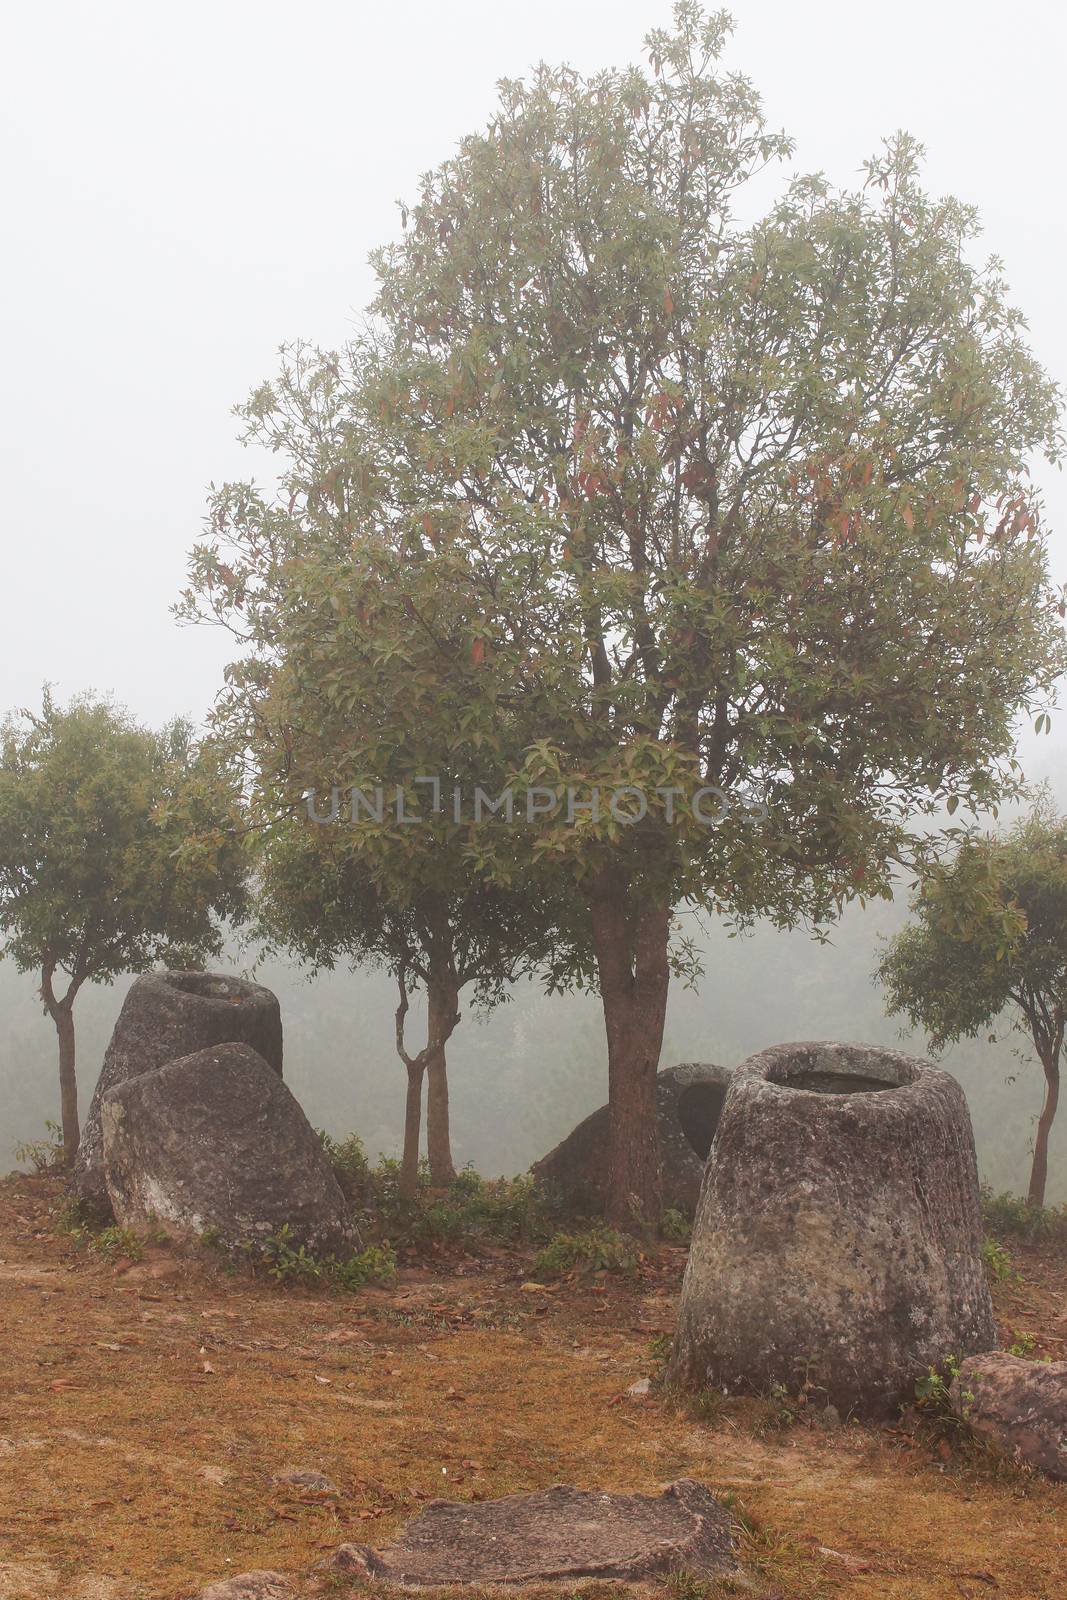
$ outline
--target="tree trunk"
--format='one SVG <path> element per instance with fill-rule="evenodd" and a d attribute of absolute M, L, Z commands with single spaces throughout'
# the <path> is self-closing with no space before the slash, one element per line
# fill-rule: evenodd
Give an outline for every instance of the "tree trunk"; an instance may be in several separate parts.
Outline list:
<path fill-rule="evenodd" d="M 420 1057 L 405 1062 L 407 1075 L 403 1152 L 399 1184 L 400 1195 L 406 1199 L 413 1199 L 417 1196 L 422 1112 L 422 1094 L 424 1066 Z"/>
<path fill-rule="evenodd" d="M 72 1006 L 59 1003 L 52 1013 L 59 1040 L 59 1069 L 63 1155 L 64 1164 L 68 1166 L 73 1162 L 80 1142 L 80 1128 L 76 1071 L 76 1052 L 75 1029 Z"/>
<path fill-rule="evenodd" d="M 445 1044 L 458 1020 L 458 996 L 455 983 L 450 977 L 432 977 L 428 985 L 427 1100 L 427 1151 L 432 1185 L 445 1188 L 454 1181 L 456 1174 L 450 1146 L 449 1103 Z"/>
<path fill-rule="evenodd" d="M 1059 1064 L 1060 1046 L 1055 1044 L 1052 1049 L 1040 1052 L 1046 1083 L 1044 1104 L 1038 1121 L 1028 1195 L 1028 1204 L 1035 1206 L 1044 1206 L 1048 1166 L 1048 1146 L 1050 1133 L 1057 1111 L 1060 1085 Z"/>
<path fill-rule="evenodd" d="M 656 1076 L 662 1044 L 669 980 L 668 947 L 671 908 L 653 903 L 631 904 L 635 897 L 621 872 L 610 868 L 597 877 L 590 898 L 591 921 L 608 1048 L 610 1150 L 606 1215 L 615 1228 L 646 1234 L 658 1225 L 661 1211 L 660 1157 L 656 1111 Z"/>

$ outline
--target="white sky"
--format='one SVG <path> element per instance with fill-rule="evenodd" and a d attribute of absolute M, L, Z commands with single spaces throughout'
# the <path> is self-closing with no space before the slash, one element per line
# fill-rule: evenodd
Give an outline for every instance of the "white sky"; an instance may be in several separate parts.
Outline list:
<path fill-rule="evenodd" d="M 492 113 L 497 78 L 520 75 L 539 56 L 589 69 L 639 58 L 644 31 L 669 19 L 669 0 L 540 0 L 536 5 L 398 0 L 383 6 L 325 0 L 222 0 L 163 8 L 141 0 L 8 4 L 0 11 L 0 50 L 6 64 L 0 118 L 0 330 L 5 379 L 0 406 L 0 527 L 4 541 L 0 710 L 35 701 L 46 678 L 63 697 L 85 688 L 110 691 L 151 722 L 183 711 L 200 719 L 217 688 L 225 641 L 204 630 L 176 629 L 167 611 L 183 581 L 186 551 L 199 535 L 206 482 L 248 472 L 228 408 L 274 369 L 277 344 L 300 334 L 330 345 L 341 340 L 371 291 L 366 253 L 397 231 L 396 199 L 413 197 L 417 177 Z M 1067 317 L 1063 308 L 1067 215 L 1062 200 L 1067 29 L 1059 5 L 898 0 L 878 7 L 840 0 L 739 0 L 728 64 L 750 75 L 764 95 L 769 120 L 797 138 L 796 166 L 848 182 L 882 137 L 903 125 L 927 143 L 929 185 L 976 203 L 1031 327 L 1034 348 L 1056 378 L 1067 379 Z M 1060 473 L 1042 474 L 1054 526 L 1067 526 L 1067 498 Z M 1067 577 L 1063 538 L 1054 547 L 1057 572 Z"/>

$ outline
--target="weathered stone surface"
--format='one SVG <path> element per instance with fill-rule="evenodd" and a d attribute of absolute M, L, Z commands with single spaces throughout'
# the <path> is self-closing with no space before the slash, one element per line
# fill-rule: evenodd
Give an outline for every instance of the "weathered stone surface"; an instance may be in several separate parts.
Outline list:
<path fill-rule="evenodd" d="M 912 1395 L 915 1379 L 949 1355 L 989 1350 L 996 1342 L 992 1308 L 981 1257 L 982 1232 L 973 1137 L 963 1092 L 955 1080 L 925 1062 L 883 1048 L 817 1042 L 780 1045 L 751 1058 L 736 1070 L 720 1120 L 697 1211 L 668 1377 L 681 1386 L 764 1391 L 772 1385 L 816 1384 L 811 1401 L 877 1417 Z"/>
<path fill-rule="evenodd" d="M 379 1551 L 355 1545 L 343 1545 L 330 1563 L 335 1572 L 411 1587 L 546 1581 L 591 1578 L 638 1580 L 677 1571 L 708 1576 L 734 1571 L 734 1537 L 730 1516 L 701 1483 L 680 1479 L 657 1497 L 637 1494 L 611 1494 L 559 1485 L 541 1492 L 481 1503 L 432 1501 L 402 1530 L 395 1544 Z"/>
<path fill-rule="evenodd" d="M 958 1414 L 978 1433 L 1011 1457 L 1039 1469 L 1054 1479 L 1067 1480 L 1067 1361 L 1042 1363 L 996 1351 L 969 1357 L 961 1363 L 959 1377 L 952 1383 L 951 1400 Z"/>
<path fill-rule="evenodd" d="M 285 1576 L 275 1571 L 261 1570 L 238 1575 L 210 1585 L 195 1596 L 193 1600 L 295 1600 L 295 1592 Z"/>
<path fill-rule="evenodd" d="M 116 1085 L 180 1057 L 217 1044 L 243 1042 L 255 1049 L 280 1076 L 282 1069 L 282 1027 L 278 999 L 266 988 L 226 974 L 176 970 L 142 975 L 131 986 L 116 1023 L 86 1119 L 71 1181 L 77 1197 L 104 1213 L 108 1206 L 99 1111 L 104 1095 Z"/>
<path fill-rule="evenodd" d="M 344 1199 L 315 1132 L 279 1075 L 247 1044 L 226 1044 L 191 1054 L 109 1089 L 101 1106 L 106 1183 L 114 1214 L 122 1225 L 142 1225 L 156 1218 L 176 1234 L 199 1235 L 210 1229 L 229 1249 L 256 1243 L 288 1224 L 294 1242 L 320 1254 L 347 1252 L 352 1240 Z"/>
<path fill-rule="evenodd" d="M 687 1063 L 663 1070 L 657 1077 L 657 1104 L 664 1205 L 693 1214 L 699 1195 L 704 1165 L 715 1132 L 732 1071 L 710 1063 Z M 609 1151 L 609 1109 L 605 1105 L 583 1120 L 559 1145 L 530 1169 L 536 1178 L 554 1188 L 566 1208 L 576 1214 L 595 1215 L 603 1211 L 606 1188 Z"/>

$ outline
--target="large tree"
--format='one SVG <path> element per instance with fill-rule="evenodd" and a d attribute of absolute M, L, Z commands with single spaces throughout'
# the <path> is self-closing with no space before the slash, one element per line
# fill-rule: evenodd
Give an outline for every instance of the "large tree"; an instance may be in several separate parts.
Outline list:
<path fill-rule="evenodd" d="M 110 702 L 85 697 L 60 707 L 46 689 L 41 712 L 7 717 L 0 732 L 0 929 L 6 937 L 2 950 L 20 970 L 40 973 L 40 998 L 57 1031 L 64 1159 L 71 1162 L 79 1144 L 74 1002 L 85 982 L 109 983 L 124 973 L 141 972 L 168 955 L 188 962 L 221 949 L 221 920 L 239 918 L 245 906 L 245 840 L 237 775 L 216 746 L 196 741 L 188 724 L 175 721 L 159 733 L 141 726 Z"/>
<path fill-rule="evenodd" d="M 502 721 L 527 754 L 513 770 L 518 797 L 545 786 L 578 804 L 517 829 L 489 822 L 463 846 L 479 870 L 508 877 L 517 866 L 570 898 L 594 956 L 606 1023 L 612 1127 L 611 1213 L 616 1222 L 649 1221 L 659 1208 L 654 1086 L 668 993 L 672 910 L 686 901 L 742 921 L 765 915 L 784 925 L 832 916 L 849 895 L 886 893 L 893 863 L 910 850 L 909 820 L 952 796 L 982 806 L 1013 790 L 1013 714 L 1046 705 L 1065 655 L 1028 462 L 1034 451 L 1058 452 L 1056 392 L 1028 351 L 997 264 L 974 265 L 975 212 L 922 190 L 917 145 L 900 135 L 869 163 L 859 191 L 838 193 L 822 178 L 794 179 L 764 221 L 745 227 L 733 217 L 737 191 L 791 145 L 766 129 L 752 86 L 715 68 L 730 23 L 682 0 L 672 30 L 649 35 L 650 68 L 581 75 L 542 65 L 528 83 L 506 82 L 491 124 L 425 179 L 398 241 L 375 256 L 379 284 L 368 332 L 339 355 L 298 348 L 243 409 L 250 433 L 286 459 L 282 499 L 266 518 L 232 495 L 194 565 L 194 589 L 253 617 L 314 564 L 318 627 L 331 592 L 327 568 L 367 541 L 433 578 L 468 620 L 464 646 L 442 650 L 419 714 L 450 724 L 491 743 Z M 694 815 L 693 793 L 713 785 L 736 802 L 716 827 Z M 596 787 L 604 798 L 599 815 L 581 807 Z"/>
<path fill-rule="evenodd" d="M 1049 1140 L 1058 1105 L 1067 1009 L 1067 819 L 1056 816 L 1045 802 L 1004 834 L 963 834 L 943 861 L 929 863 L 915 904 L 916 920 L 893 940 L 878 968 L 891 1011 L 902 1013 L 927 1032 L 935 1050 L 962 1037 L 975 1037 L 1003 1016 L 1028 1035 L 1042 1067 L 1045 1083 L 1043 1106 L 1037 1122 L 1028 1195 L 1031 1204 L 1043 1205 L 1047 1181 Z"/>

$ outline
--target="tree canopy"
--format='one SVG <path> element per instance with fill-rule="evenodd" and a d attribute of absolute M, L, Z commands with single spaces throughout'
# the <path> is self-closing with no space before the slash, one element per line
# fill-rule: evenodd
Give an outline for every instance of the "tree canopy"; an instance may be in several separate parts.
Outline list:
<path fill-rule="evenodd" d="M 975 1037 L 1005 1014 L 1029 1035 L 1045 1075 L 1045 1097 L 1036 1132 L 1029 1195 L 1032 1204 L 1043 1205 L 1047 1178 L 1049 1137 L 1057 1110 L 1067 1008 L 1067 819 L 1055 815 L 1046 802 L 1003 834 L 962 833 L 945 859 L 929 864 L 915 902 L 916 920 L 892 941 L 878 969 L 890 1011 L 901 1012 L 927 1032 L 935 1049 L 962 1037 Z"/>
<path fill-rule="evenodd" d="M 974 264 L 975 211 L 922 189 L 919 146 L 901 134 L 868 163 L 859 189 L 839 192 L 820 176 L 793 179 L 767 216 L 751 227 L 736 220 L 735 197 L 762 167 L 791 153 L 790 141 L 768 130 L 751 84 L 716 68 L 730 20 L 681 0 L 671 30 L 648 35 L 650 66 L 584 76 L 542 65 L 528 82 L 504 82 L 492 122 L 424 180 L 398 240 L 374 257 L 379 282 L 367 332 L 341 353 L 297 347 L 241 410 L 249 432 L 285 461 L 277 501 L 239 483 L 216 492 L 210 536 L 196 551 L 186 609 L 236 626 L 248 650 L 230 672 L 234 698 L 284 752 L 300 721 L 270 711 L 294 623 L 304 662 L 323 666 L 315 692 L 341 696 L 345 631 L 378 627 L 381 672 L 395 672 L 397 725 L 447 731 L 456 763 L 505 771 L 520 796 L 547 785 L 563 808 L 516 829 L 490 819 L 461 842 L 469 866 L 501 882 L 537 877 L 575 906 L 574 973 L 593 962 L 605 1007 L 613 1136 L 612 1218 L 654 1217 L 658 1201 L 653 1095 L 670 971 L 672 910 L 685 901 L 743 922 L 765 915 L 782 925 L 831 917 L 850 895 L 888 893 L 893 864 L 913 850 L 912 819 L 947 800 L 987 806 L 1015 789 L 1013 719 L 1020 707 L 1044 713 L 1064 663 L 1063 596 L 1050 587 L 1031 454 L 1059 455 L 1056 391 L 1030 353 L 997 262 Z M 425 601 L 447 594 L 453 622 L 410 698 L 399 670 L 406 640 L 429 631 Z M 728 796 L 717 826 L 698 816 L 693 797 L 710 788 Z"/>
<path fill-rule="evenodd" d="M 240 788 L 230 760 L 216 744 L 196 741 L 189 725 L 177 720 L 158 733 L 141 726 L 109 701 L 84 697 L 60 707 L 46 689 L 41 712 L 7 717 L 0 732 L 0 929 L 6 937 L 2 950 L 20 970 L 41 973 L 41 998 L 59 1034 L 63 1141 L 68 1161 L 77 1149 L 79 1127 L 75 1071 L 74 999 L 85 982 L 109 983 L 123 973 L 143 971 L 162 958 L 183 964 L 220 950 L 222 921 L 239 919 L 245 908 L 246 854 Z"/>

